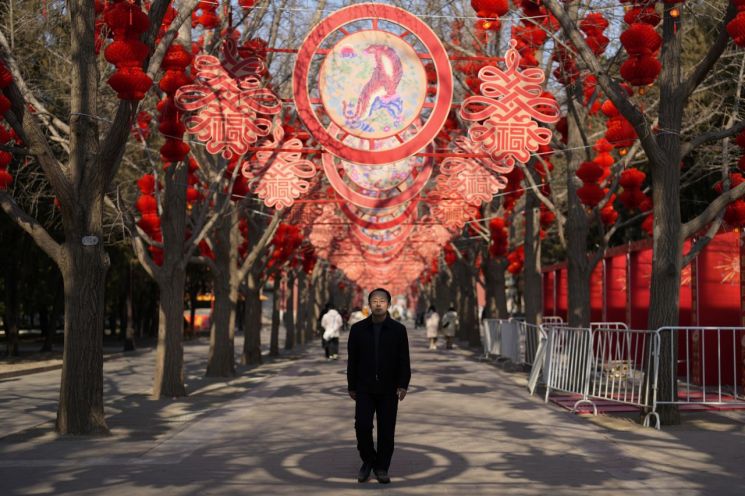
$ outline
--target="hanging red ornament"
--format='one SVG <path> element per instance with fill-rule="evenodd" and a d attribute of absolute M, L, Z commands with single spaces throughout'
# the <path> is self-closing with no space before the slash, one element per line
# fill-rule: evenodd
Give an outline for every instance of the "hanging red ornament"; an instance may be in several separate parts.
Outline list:
<path fill-rule="evenodd" d="M 726 27 L 728 33 L 738 47 L 745 47 L 745 0 L 733 0 L 733 4 L 736 6 L 738 14 L 729 22 Z"/>
<path fill-rule="evenodd" d="M 6 190 L 12 184 L 13 180 L 13 176 L 4 168 L 0 168 L 0 190 Z"/>

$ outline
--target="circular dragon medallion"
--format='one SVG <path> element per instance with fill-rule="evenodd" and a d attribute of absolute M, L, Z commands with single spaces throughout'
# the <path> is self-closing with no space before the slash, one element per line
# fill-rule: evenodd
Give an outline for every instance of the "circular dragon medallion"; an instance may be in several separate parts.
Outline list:
<path fill-rule="evenodd" d="M 435 138 L 448 116 L 453 97 L 453 77 L 447 53 L 439 38 L 424 22 L 403 9 L 384 4 L 366 3 L 344 8 L 332 14 L 313 28 L 299 50 L 293 74 L 293 92 L 298 114 L 308 130 L 326 151 L 343 160 L 363 165 L 387 165 L 398 162 L 419 152 Z M 427 96 L 428 79 L 424 67 L 424 63 L 432 63 L 436 76 L 434 95 Z"/>
<path fill-rule="evenodd" d="M 354 33 L 342 39 L 323 60 L 318 80 L 319 90 L 324 109 L 334 123 L 350 135 L 366 139 L 382 139 L 392 137 L 406 130 L 419 116 L 426 97 L 427 82 L 425 70 L 413 47 L 399 37 L 387 32 L 366 30 Z"/>

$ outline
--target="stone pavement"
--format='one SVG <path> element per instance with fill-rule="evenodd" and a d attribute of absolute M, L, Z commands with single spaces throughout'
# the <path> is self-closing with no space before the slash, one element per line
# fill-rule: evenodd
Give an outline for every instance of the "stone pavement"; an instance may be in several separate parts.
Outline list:
<path fill-rule="evenodd" d="M 353 433 L 353 403 L 346 394 L 345 361 L 326 362 L 317 344 L 225 381 L 202 379 L 206 343 L 186 345 L 190 396 L 179 400 L 147 400 L 152 370 L 152 354 L 107 362 L 107 419 L 113 435 L 103 438 L 56 437 L 51 431 L 56 384 L 44 373 L 0 382 L 1 426 L 15 426 L 15 433 L 0 438 L 0 494 L 181 495 L 324 495 L 328 494 L 477 495 L 573 495 L 578 494 L 745 495 L 745 419 L 741 414 L 711 413 L 685 417 L 686 424 L 658 432 L 615 417 L 581 418 L 527 395 L 524 374 L 511 374 L 477 361 L 469 350 L 427 352 L 422 330 L 410 331 L 413 372 L 411 392 L 400 406 L 391 486 L 354 481 L 359 464 Z M 34 419 L 24 424 L 17 417 Z"/>

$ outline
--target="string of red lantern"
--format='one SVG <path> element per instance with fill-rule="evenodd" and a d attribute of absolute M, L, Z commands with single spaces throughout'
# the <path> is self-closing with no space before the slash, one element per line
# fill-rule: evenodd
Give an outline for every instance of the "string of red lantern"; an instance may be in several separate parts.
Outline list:
<path fill-rule="evenodd" d="M 141 10 L 140 1 L 113 0 L 106 7 L 103 14 L 106 24 L 112 33 L 114 41 L 105 48 L 104 55 L 106 60 L 115 66 L 116 70 L 108 80 L 109 85 L 116 91 L 118 99 L 136 101 L 142 100 L 152 84 L 150 77 L 143 71 L 142 66 L 149 52 L 149 47 L 138 38 L 149 29 L 150 23 L 147 15 Z"/>

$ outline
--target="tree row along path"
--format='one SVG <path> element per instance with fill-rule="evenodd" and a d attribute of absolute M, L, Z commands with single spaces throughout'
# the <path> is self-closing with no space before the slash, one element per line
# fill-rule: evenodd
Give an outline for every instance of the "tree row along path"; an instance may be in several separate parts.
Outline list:
<path fill-rule="evenodd" d="M 51 429 L 60 371 L 0 380 L 0 477 L 3 495 L 47 494 L 170 495 L 235 494 L 288 495 L 359 494 L 364 490 L 382 494 L 423 494 L 432 495 L 575 494 L 589 490 L 596 494 L 740 495 L 745 482 L 745 423 L 742 414 L 712 413 L 686 416 L 684 425 L 658 432 L 638 425 L 625 418 L 580 418 L 527 394 L 523 373 L 509 373 L 477 360 L 473 350 L 427 351 L 422 330 L 410 330 L 413 376 L 409 395 L 400 406 L 390 486 L 355 482 L 359 461 L 355 446 L 353 423 L 354 404 L 346 394 L 344 334 L 341 360 L 326 362 L 318 343 L 250 370 L 240 369 L 240 376 L 228 381 L 202 378 L 206 362 L 207 343 L 203 341 L 186 345 L 186 383 L 191 395 L 182 399 L 153 401 L 148 398 L 154 359 L 149 351 L 105 363 L 106 411 L 111 437 L 58 437 Z"/>

